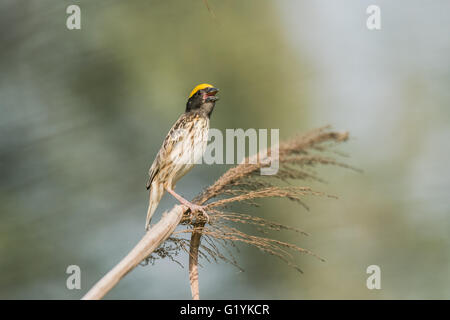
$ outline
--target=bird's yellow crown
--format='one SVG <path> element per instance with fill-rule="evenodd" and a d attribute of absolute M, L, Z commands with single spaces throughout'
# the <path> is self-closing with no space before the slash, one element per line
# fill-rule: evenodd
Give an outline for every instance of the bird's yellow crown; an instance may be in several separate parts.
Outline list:
<path fill-rule="evenodd" d="M 207 88 L 214 87 L 213 85 L 205 83 L 201 84 L 200 84 L 195 87 L 191 92 L 189 96 L 190 99 L 197 91 Z"/>

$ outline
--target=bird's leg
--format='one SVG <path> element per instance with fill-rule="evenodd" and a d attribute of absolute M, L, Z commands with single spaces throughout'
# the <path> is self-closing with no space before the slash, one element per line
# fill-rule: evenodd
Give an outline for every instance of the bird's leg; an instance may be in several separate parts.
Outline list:
<path fill-rule="evenodd" d="M 166 190 L 173 196 L 182 204 L 188 207 L 192 213 L 196 211 L 200 211 L 204 215 L 207 220 L 208 224 L 209 222 L 209 216 L 206 212 L 205 207 L 207 206 L 196 205 L 185 199 L 180 195 L 175 192 L 174 190 L 169 187 L 166 187 Z"/>

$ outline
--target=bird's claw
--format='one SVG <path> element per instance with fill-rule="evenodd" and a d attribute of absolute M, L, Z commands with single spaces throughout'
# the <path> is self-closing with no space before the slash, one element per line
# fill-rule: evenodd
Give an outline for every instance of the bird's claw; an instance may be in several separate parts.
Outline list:
<path fill-rule="evenodd" d="M 198 205 L 194 204 L 191 204 L 189 207 L 189 208 L 192 213 L 197 212 L 201 212 L 204 216 L 206 218 L 206 222 L 209 223 L 210 219 L 210 218 L 205 209 L 207 207 L 205 206 Z"/>

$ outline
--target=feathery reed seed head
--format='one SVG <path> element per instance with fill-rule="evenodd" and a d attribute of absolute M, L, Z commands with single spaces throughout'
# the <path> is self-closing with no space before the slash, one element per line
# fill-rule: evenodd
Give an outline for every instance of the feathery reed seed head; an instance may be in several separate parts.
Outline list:
<path fill-rule="evenodd" d="M 320 165 L 332 165 L 355 170 L 359 170 L 335 159 L 331 154 L 333 145 L 348 140 L 348 132 L 335 132 L 329 131 L 329 127 L 323 127 L 295 137 L 279 144 L 279 172 L 274 176 L 259 176 L 260 168 L 269 165 L 262 155 L 270 153 L 270 149 L 251 156 L 258 159 L 258 163 L 250 163 L 249 156 L 240 164 L 228 170 L 214 183 L 194 198 L 193 202 L 197 204 L 206 204 L 210 219 L 209 224 L 200 216 L 194 217 L 186 215 L 182 222 L 185 228 L 177 231 L 168 239 L 167 244 L 159 248 L 148 260 L 168 257 L 173 260 L 175 255 L 182 250 L 189 253 L 189 240 L 180 237 L 180 235 L 201 232 L 204 241 L 199 248 L 199 256 L 210 262 L 227 261 L 240 269 L 231 249 L 236 247 L 236 243 L 244 243 L 258 248 L 263 251 L 279 258 L 302 273 L 298 266 L 293 263 L 293 253 L 305 253 L 325 261 L 312 252 L 297 245 L 263 236 L 249 234 L 239 230 L 239 226 L 248 225 L 254 227 L 265 236 L 271 231 L 289 230 L 305 236 L 309 235 L 304 231 L 256 216 L 228 211 L 229 206 L 236 203 L 245 203 L 258 206 L 256 200 L 266 198 L 285 198 L 298 203 L 306 209 L 308 209 L 303 200 L 306 196 L 321 196 L 336 197 L 312 190 L 309 186 L 280 186 L 279 183 L 285 183 L 289 180 L 324 182 L 312 169 Z M 334 156 L 343 154 L 334 152 Z"/>

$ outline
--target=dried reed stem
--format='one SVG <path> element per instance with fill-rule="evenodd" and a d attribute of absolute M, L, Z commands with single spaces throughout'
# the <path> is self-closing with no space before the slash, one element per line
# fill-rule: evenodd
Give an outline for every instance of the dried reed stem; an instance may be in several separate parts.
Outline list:
<path fill-rule="evenodd" d="M 138 265 L 142 261 L 156 249 L 171 235 L 182 219 L 183 215 L 188 209 L 182 205 L 177 205 L 168 213 L 164 214 L 161 220 L 151 228 L 131 251 L 127 255 L 123 260 L 112 269 L 86 293 L 82 300 L 97 300 L 103 298 L 124 276 Z"/>

